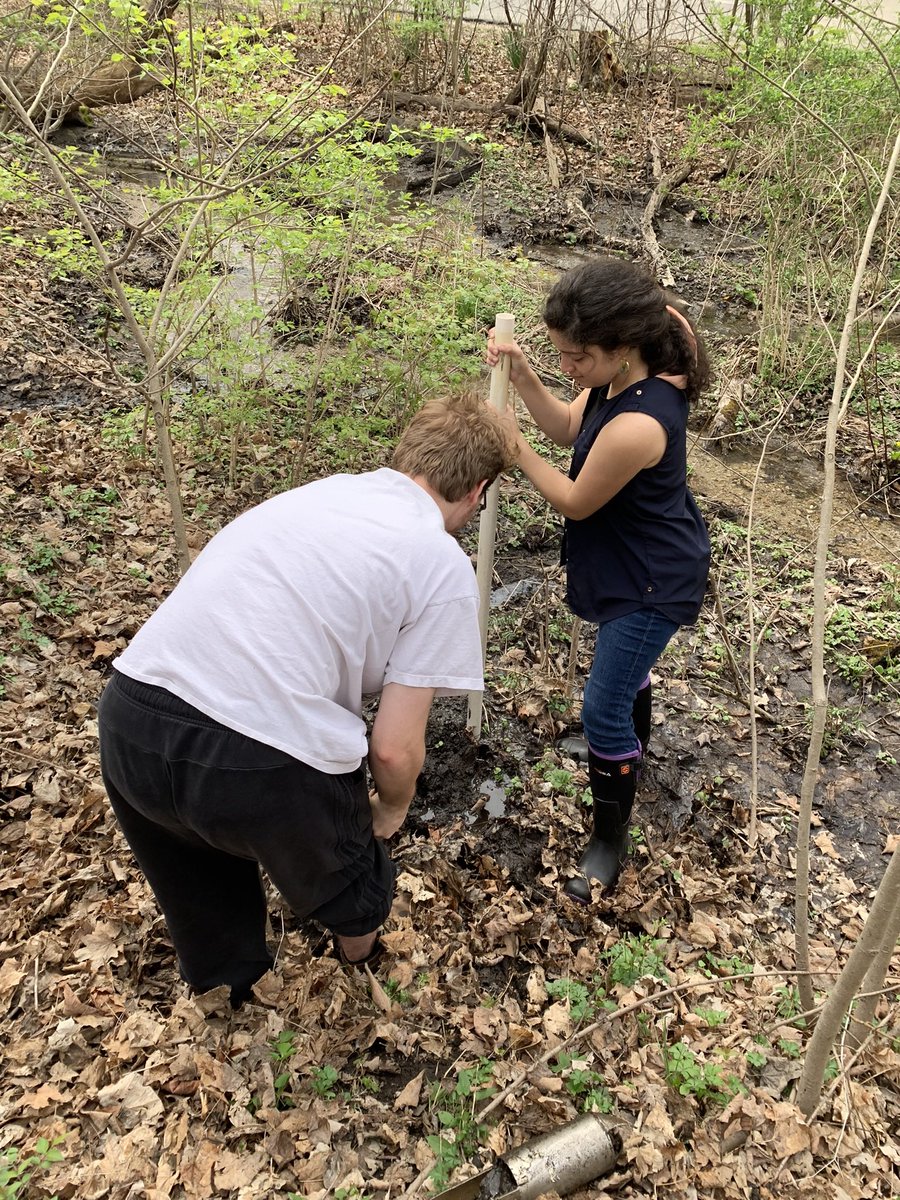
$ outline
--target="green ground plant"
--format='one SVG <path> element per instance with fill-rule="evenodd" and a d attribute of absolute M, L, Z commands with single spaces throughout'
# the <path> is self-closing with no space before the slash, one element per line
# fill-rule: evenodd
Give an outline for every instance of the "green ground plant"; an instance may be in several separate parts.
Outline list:
<path fill-rule="evenodd" d="M 757 1050 L 751 1050 L 746 1053 L 745 1059 L 749 1067 L 757 1071 L 762 1070 L 768 1061 L 769 1053 L 771 1047 L 767 1039 L 758 1036 L 753 1040 L 760 1048 Z"/>
<path fill-rule="evenodd" d="M 473 1153 L 485 1136 L 486 1127 L 477 1120 L 475 1106 L 493 1095 L 496 1090 L 490 1083 L 493 1072 L 493 1062 L 482 1058 L 475 1066 L 458 1070 L 455 1081 L 435 1083 L 432 1087 L 428 1106 L 439 1132 L 427 1136 L 426 1141 L 437 1159 L 429 1178 L 434 1188 L 438 1190 L 446 1186 L 453 1171 Z"/>
<path fill-rule="evenodd" d="M 826 712 L 826 719 L 820 756 L 823 761 L 832 753 L 846 753 L 856 747 L 865 746 L 872 738 L 862 717 L 861 706 L 829 705 Z M 810 706 L 805 707 L 805 724 L 811 728 L 812 722 L 812 712 Z"/>
<path fill-rule="evenodd" d="M 398 981 L 389 977 L 385 983 L 384 988 L 389 997 L 397 1003 L 401 1005 L 408 1005 L 412 1002 L 412 998 L 408 990 L 402 987 Z"/>
<path fill-rule="evenodd" d="M 795 1059 L 800 1057 L 801 1053 L 801 1047 L 799 1041 L 783 1037 L 779 1037 L 776 1043 L 780 1051 L 785 1057 Z"/>
<path fill-rule="evenodd" d="M 891 606 L 884 591 L 880 591 L 853 605 L 837 604 L 832 607 L 825 628 L 825 645 L 828 658 L 837 673 L 849 682 L 858 685 L 870 679 L 889 684 L 900 684 L 900 610 Z"/>
<path fill-rule="evenodd" d="M 729 1019 L 729 1013 L 727 1010 L 705 1007 L 698 1007 L 694 1009 L 695 1014 L 705 1021 L 709 1028 L 717 1028 L 726 1023 Z"/>
<path fill-rule="evenodd" d="M 738 1078 L 732 1074 L 725 1073 L 725 1068 L 718 1064 L 701 1061 L 692 1049 L 683 1041 L 663 1048 L 666 1082 L 682 1095 L 691 1097 L 705 1104 L 726 1105 L 743 1086 Z"/>
<path fill-rule="evenodd" d="M 296 1036 L 291 1030 L 283 1029 L 270 1041 L 270 1057 L 277 1071 L 273 1079 L 273 1087 L 275 1094 L 276 1108 L 283 1110 L 295 1106 L 291 1094 L 293 1079 L 292 1071 L 287 1065 L 296 1051 Z"/>
<path fill-rule="evenodd" d="M 795 985 L 785 985 L 777 988 L 775 994 L 777 998 L 776 1013 L 781 1020 L 788 1020 L 799 1028 L 806 1028 L 806 1019 L 800 1015 L 802 1011 L 799 992 Z"/>
<path fill-rule="evenodd" d="M 588 1066 L 587 1061 L 562 1052 L 551 1065 L 551 1070 L 562 1078 L 567 1092 L 573 1097 L 581 1112 L 594 1112 L 605 1114 L 612 1112 L 615 1106 L 612 1095 L 606 1087 L 602 1076 Z"/>
<path fill-rule="evenodd" d="M 31 544 L 19 545 L 8 539 L 3 548 L 9 556 L 9 563 L 0 564 L 0 583 L 7 597 L 35 607 L 31 615 L 20 615 L 19 640 L 21 644 L 44 645 L 43 636 L 33 625 L 32 617 L 39 619 L 42 614 L 60 618 L 68 618 L 78 611 L 79 605 L 67 588 L 59 583 L 58 568 L 64 547 L 39 540 Z"/>
<path fill-rule="evenodd" d="M 568 796 L 575 796 L 577 791 L 571 772 L 557 766 L 550 762 L 543 769 L 543 778 L 550 786 L 553 792 Z"/>
<path fill-rule="evenodd" d="M 610 986 L 619 985 L 629 987 L 642 977 L 647 976 L 662 980 L 669 979 L 664 964 L 665 942 L 646 933 L 640 934 L 626 934 L 603 953 L 607 964 L 606 977 Z"/>
<path fill-rule="evenodd" d="M 579 981 L 565 978 L 546 982 L 547 994 L 554 999 L 567 1001 L 569 1005 L 569 1011 L 573 1023 L 578 1024 L 592 1019 L 596 1011 L 594 990 Z"/>
<path fill-rule="evenodd" d="M 753 963 L 738 954 L 727 956 L 720 956 L 711 951 L 706 951 L 698 963 L 698 968 L 706 977 L 711 979 L 726 976 L 751 976 L 754 971 Z M 729 992 L 733 990 L 733 981 L 726 978 L 722 985 L 724 991 Z"/>
<path fill-rule="evenodd" d="M 607 988 L 620 985 L 628 988 L 645 976 L 665 981 L 669 978 L 664 963 L 665 943 L 646 934 L 625 934 L 601 954 L 600 970 L 589 984 L 566 977 L 545 982 L 548 996 L 568 1002 L 571 1019 L 575 1025 L 590 1022 L 601 1008 L 613 1012 L 617 1004 L 607 995 Z"/>
<path fill-rule="evenodd" d="M 35 1142 L 32 1150 L 26 1154 L 17 1146 L 11 1146 L 0 1152 L 0 1200 L 23 1200 L 33 1193 L 33 1184 L 52 1164 L 62 1161 L 63 1154 L 59 1147 L 62 1139 L 49 1140 L 40 1136 Z M 59 1200 L 56 1196 L 51 1200 Z"/>
<path fill-rule="evenodd" d="M 337 1094 L 337 1085 L 340 1079 L 340 1073 L 333 1066 L 326 1064 L 312 1069 L 310 1076 L 311 1085 L 316 1094 L 325 1099 L 334 1099 Z"/>

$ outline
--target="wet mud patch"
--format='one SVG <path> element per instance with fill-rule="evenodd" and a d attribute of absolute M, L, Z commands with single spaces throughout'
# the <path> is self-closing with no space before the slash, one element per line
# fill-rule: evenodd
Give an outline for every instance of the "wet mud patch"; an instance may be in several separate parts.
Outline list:
<path fill-rule="evenodd" d="M 661 681 L 657 693 L 657 710 L 665 719 L 655 728 L 635 806 L 635 825 L 645 829 L 652 857 L 674 856 L 688 843 L 706 869 L 725 872 L 747 861 L 753 785 L 746 711 L 728 723 L 690 722 L 682 710 L 677 684 Z M 814 866 L 823 876 L 845 875 L 862 892 L 877 888 L 886 862 L 884 857 L 900 806 L 900 738 L 891 729 L 887 712 L 878 723 L 878 737 L 862 736 L 857 744 L 839 740 L 822 757 L 815 796 L 812 835 Z M 807 737 L 803 709 L 809 694 L 794 697 L 759 722 L 756 804 L 761 836 L 771 844 L 764 857 L 752 857 L 757 889 L 771 874 L 773 857 L 788 872 L 795 843 Z M 833 678 L 830 702 L 838 708 L 860 702 L 849 686 Z M 777 648 L 762 655 L 762 664 L 778 662 Z M 870 700 L 868 711 L 873 718 L 881 707 Z"/>
<path fill-rule="evenodd" d="M 459 820 L 475 819 L 471 811 L 477 797 L 479 784 L 491 774 L 496 750 L 483 743 L 477 744 L 466 728 L 467 704 L 464 698 L 436 700 L 429 719 L 425 762 L 417 783 L 417 797 L 408 819 L 409 827 L 423 833 L 430 827 L 445 826 Z"/>
<path fill-rule="evenodd" d="M 467 705 L 464 699 L 437 700 L 429 724 L 427 757 L 417 785 L 417 797 L 405 827 L 414 836 L 424 835 L 441 841 L 448 859 L 466 880 L 477 880 L 480 889 L 490 879 L 496 887 L 516 887 L 528 900 L 543 901 L 547 890 L 538 883 L 549 832 L 534 821 L 533 800 L 520 777 L 529 775 L 524 759 L 540 757 L 541 747 L 526 727 L 517 724 L 505 731 L 503 738 L 483 738 L 476 744 L 466 727 Z"/>
<path fill-rule="evenodd" d="M 418 832 L 447 826 L 460 821 L 467 826 L 503 819 L 511 815 L 515 808 L 516 799 L 505 790 L 504 781 L 518 774 L 522 757 L 527 753 L 539 756 L 540 750 L 526 729 L 519 730 L 515 736 L 498 739 L 484 735 L 476 742 L 467 728 L 467 701 L 463 698 L 439 698 L 434 704 L 428 725 L 426 758 L 417 785 L 417 797 L 406 824 Z"/>
<path fill-rule="evenodd" d="M 547 831 L 526 823 L 529 815 L 523 812 L 515 821 L 511 821 L 499 831 L 493 846 L 494 858 L 508 874 L 509 882 L 514 885 L 527 897 L 533 901 L 546 899 L 547 889 L 540 883 L 539 876 L 541 871 L 543 852 L 548 843 Z"/>
<path fill-rule="evenodd" d="M 792 537 L 812 551 L 817 534 L 824 474 L 821 462 L 791 438 L 780 449 L 768 453 L 760 471 L 758 453 L 741 449 L 718 455 L 699 443 L 690 447 L 691 485 L 702 507 L 705 502 L 718 506 L 724 518 L 745 523 L 752 499 L 756 525 L 762 530 Z M 839 474 L 835 484 L 832 547 L 838 554 L 863 558 L 872 563 L 900 561 L 900 523 L 866 508 L 865 499 Z"/>

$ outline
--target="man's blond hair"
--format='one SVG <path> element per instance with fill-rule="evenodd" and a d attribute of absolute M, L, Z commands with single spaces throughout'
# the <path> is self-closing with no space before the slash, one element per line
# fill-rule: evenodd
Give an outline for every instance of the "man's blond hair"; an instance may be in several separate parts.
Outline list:
<path fill-rule="evenodd" d="M 493 409 L 489 407 L 473 388 L 427 402 L 414 416 L 395 448 L 391 464 L 394 469 L 411 476 L 420 476 L 444 499 L 452 503 L 460 500 L 482 480 L 492 481 L 515 462 L 517 456 L 515 444 Z"/>

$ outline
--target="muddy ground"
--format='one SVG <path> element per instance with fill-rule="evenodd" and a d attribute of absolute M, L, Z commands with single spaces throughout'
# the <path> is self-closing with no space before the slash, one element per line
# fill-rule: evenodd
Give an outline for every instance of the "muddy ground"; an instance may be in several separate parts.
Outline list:
<path fill-rule="evenodd" d="M 712 587 L 698 625 L 681 633 L 656 672 L 654 731 L 636 812 L 632 852 L 616 893 L 574 909 L 560 895 L 588 824 L 585 768 L 555 749 L 558 736 L 578 726 L 578 692 L 590 663 L 590 631 L 580 630 L 573 664 L 555 521 L 517 477 L 502 482 L 483 729 L 477 742 L 467 732 L 463 700 L 436 704 L 418 801 L 395 845 L 399 891 L 386 936 L 390 954 L 372 978 L 339 966 L 326 938 L 270 900 L 278 966 L 239 1014 L 217 997 L 189 998 L 178 980 L 162 921 L 106 809 L 97 769 L 95 707 L 114 656 L 173 583 L 176 563 L 156 465 L 123 456 L 100 432 L 123 395 L 109 316 L 94 287 L 23 272 L 6 256 L 2 299 L 3 541 L 9 556 L 0 608 L 7 645 L 0 710 L 4 911 L 0 922 L 3 1081 L 0 1085 L 0 1145 L 28 1147 L 38 1134 L 59 1138 L 63 1161 L 39 1176 L 29 1194 L 71 1198 L 411 1196 L 426 1186 L 442 1130 L 447 1171 L 568 1121 L 587 1106 L 609 1111 L 626 1141 L 616 1172 L 586 1195 L 758 1198 L 895 1196 L 900 1190 L 895 1134 L 900 1118 L 896 1000 L 883 1004 L 886 1032 L 855 1062 L 840 1048 L 824 1108 L 808 1127 L 789 1102 L 805 1033 L 792 998 L 793 847 L 807 736 L 809 560 L 822 475 L 815 438 L 787 428 L 757 474 L 760 448 L 751 436 L 708 437 L 716 396 L 697 413 L 691 448 L 692 483 L 715 542 Z M 828 698 L 835 713 L 820 771 L 813 842 L 813 956 L 817 988 L 824 992 L 857 936 L 898 830 L 900 734 L 896 688 L 869 671 L 848 682 L 831 663 Z M 487 197 L 479 230 L 499 254 L 523 249 L 550 272 L 593 250 L 641 253 L 635 226 L 651 185 L 639 112 L 623 96 L 597 97 L 594 125 L 624 130 L 635 177 L 612 181 L 608 163 L 574 155 L 564 189 L 542 182 L 544 143 L 524 144 L 524 186 Z M 696 218 L 698 179 L 680 190 L 660 221 L 660 240 L 718 358 L 745 367 L 756 318 L 733 287 L 755 250 L 753 228 L 735 233 Z M 865 490 L 864 472 L 845 470 L 838 485 L 830 602 L 858 606 L 883 592 L 900 552 L 897 520 Z M 455 1157 L 446 1151 L 474 1111 L 459 1072 L 480 1067 L 497 1104 Z M 757 629 L 767 627 L 756 665 L 758 774 L 755 783 L 747 679 L 750 599 Z M 191 527 L 196 542 L 255 495 L 219 493 L 209 479 L 212 510 Z M 750 596 L 742 538 L 752 501 L 758 589 Z M 687 1046 L 702 1077 L 673 1076 L 671 1047 Z M 116 137 L 101 127 L 65 136 L 106 149 Z M 708 279 L 708 258 L 726 243 L 731 269 Z M 623 950 L 647 960 L 633 977 L 620 969 Z M 150 257 L 133 268 L 150 284 L 160 261 Z M 845 466 L 863 459 L 863 437 L 844 451 Z M 684 115 L 662 105 L 673 139 Z"/>

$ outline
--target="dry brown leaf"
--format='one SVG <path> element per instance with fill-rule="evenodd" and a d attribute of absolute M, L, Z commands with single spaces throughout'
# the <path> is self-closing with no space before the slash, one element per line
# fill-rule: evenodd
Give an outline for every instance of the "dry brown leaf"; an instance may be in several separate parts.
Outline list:
<path fill-rule="evenodd" d="M 542 1040 L 539 1034 L 531 1027 L 514 1024 L 510 1024 L 508 1028 L 509 1042 L 510 1048 L 514 1051 L 526 1048 L 538 1044 Z"/>
<path fill-rule="evenodd" d="M 221 1148 L 214 1167 L 214 1181 L 216 1189 L 221 1192 L 237 1190 L 239 1194 L 246 1194 L 250 1186 L 266 1167 L 266 1156 L 261 1150 L 251 1153 L 237 1153 Z"/>
<path fill-rule="evenodd" d="M 393 1108 L 397 1110 L 404 1108 L 415 1108 L 419 1102 L 424 1079 L 424 1070 L 407 1083 L 403 1089 L 399 1092 L 394 1101 Z"/>
<path fill-rule="evenodd" d="M 809 1149 L 811 1145 L 811 1135 L 810 1128 L 797 1107 L 791 1104 L 778 1102 L 772 1106 L 773 1125 L 769 1138 L 775 1154 L 779 1159 L 789 1157 Z"/>
<path fill-rule="evenodd" d="M 545 1008 L 542 1018 L 542 1023 L 545 1033 L 548 1037 L 562 1040 L 568 1037 L 572 1031 L 572 1021 L 568 1006 L 562 1002 L 557 1002 Z"/>
<path fill-rule="evenodd" d="M 28 1092 L 23 1095 L 20 1102 L 21 1109 L 25 1111 L 40 1112 L 48 1108 L 53 1107 L 60 1103 L 65 1103 L 69 1098 L 52 1084 L 45 1083 L 33 1092 Z"/>
<path fill-rule="evenodd" d="M 721 928 L 721 922 L 711 914 L 695 909 L 687 933 L 688 938 L 695 946 L 712 947 L 719 944 Z"/>
<path fill-rule="evenodd" d="M 139 1123 L 153 1122 L 163 1114 L 163 1104 L 154 1089 L 146 1084 L 139 1072 L 128 1072 L 98 1092 L 97 1100 L 101 1107 L 114 1109 L 124 1127 L 129 1130 Z"/>
<path fill-rule="evenodd" d="M 421 876 L 405 871 L 398 875 L 396 886 L 397 892 L 407 892 L 413 903 L 423 903 L 435 899 L 435 892 L 428 888 Z"/>
<path fill-rule="evenodd" d="M 831 836 L 827 830 L 823 830 L 814 837 L 813 841 L 820 851 L 833 861 L 841 861 L 840 855 L 836 851 L 832 841 Z"/>
<path fill-rule="evenodd" d="M 393 1002 L 372 972 L 370 968 L 366 964 L 365 969 L 371 991 L 372 998 L 377 1007 L 386 1014 L 390 1014 L 393 1007 Z"/>
<path fill-rule="evenodd" d="M 417 936 L 415 930 L 410 928 L 381 933 L 381 940 L 393 956 L 400 956 L 412 954 L 417 945 Z"/>
<path fill-rule="evenodd" d="M 25 971 L 20 968 L 16 959 L 11 957 L 5 959 L 0 965 L 0 997 L 6 1000 L 10 997 L 25 976 Z"/>
<path fill-rule="evenodd" d="M 109 962 L 115 962 L 121 957 L 122 949 L 118 939 L 120 927 L 114 923 L 101 921 L 96 924 L 91 932 L 86 933 L 74 955 L 76 961 L 88 964 L 93 970 L 97 970 Z"/>

